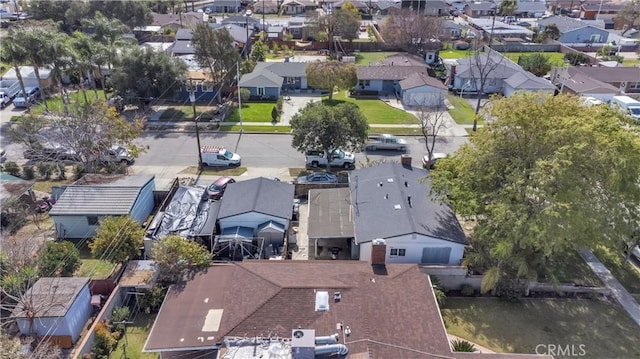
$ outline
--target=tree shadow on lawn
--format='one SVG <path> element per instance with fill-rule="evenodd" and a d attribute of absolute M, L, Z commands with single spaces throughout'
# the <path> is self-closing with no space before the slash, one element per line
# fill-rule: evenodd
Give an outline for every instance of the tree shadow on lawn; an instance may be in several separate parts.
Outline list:
<path fill-rule="evenodd" d="M 471 299 L 449 298 L 443 310 L 443 317 L 450 333 L 488 347 L 499 352 L 536 353 L 536 346 L 540 344 L 573 345 L 576 351 L 582 343 L 586 352 L 583 358 L 627 358 L 640 356 L 640 348 L 636 344 L 640 339 L 640 332 L 635 324 L 621 308 L 606 301 L 581 299 L 523 299 L 518 303 L 502 301 L 495 298 L 475 298 Z"/>

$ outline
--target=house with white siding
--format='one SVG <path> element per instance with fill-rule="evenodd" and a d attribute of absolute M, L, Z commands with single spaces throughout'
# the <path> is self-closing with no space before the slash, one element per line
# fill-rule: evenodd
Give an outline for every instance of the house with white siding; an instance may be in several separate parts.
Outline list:
<path fill-rule="evenodd" d="M 96 176 L 94 180 L 83 179 L 66 187 L 49 213 L 54 222 L 58 239 L 75 239 L 92 238 L 95 234 L 101 220 L 109 216 L 115 216 L 130 215 L 141 224 L 145 222 L 154 207 L 154 197 L 153 192 L 155 188 L 154 176 L 140 175 L 132 176 Z"/>
<path fill-rule="evenodd" d="M 429 196 L 429 178 L 426 170 L 397 163 L 386 163 L 376 166 L 354 170 L 349 175 L 351 198 L 351 211 L 354 223 L 355 233 L 353 252 L 361 261 L 371 261 L 372 245 L 383 241 L 386 245 L 385 263 L 409 263 L 451 265 L 460 265 L 463 257 L 464 249 L 469 243 L 451 207 Z"/>
<path fill-rule="evenodd" d="M 91 297 L 88 277 L 44 277 L 37 280 L 32 287 L 27 290 L 24 297 L 29 299 L 30 310 L 25 309 L 24 303 L 19 303 L 12 312 L 11 316 L 15 318 L 21 334 L 30 335 L 47 336 L 63 349 L 71 348 L 78 340 L 85 325 L 92 314 Z M 30 314 L 34 314 L 35 318 L 29 318 Z"/>

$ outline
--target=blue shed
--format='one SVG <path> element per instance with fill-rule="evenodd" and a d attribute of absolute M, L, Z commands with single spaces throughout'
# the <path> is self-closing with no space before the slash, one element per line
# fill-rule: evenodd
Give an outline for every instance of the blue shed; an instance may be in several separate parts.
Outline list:
<path fill-rule="evenodd" d="M 154 207 L 154 199 L 153 192 L 155 188 L 154 176 L 98 176 L 91 177 L 100 179 L 88 180 L 83 177 L 84 182 L 78 182 L 66 187 L 49 213 L 54 222 L 57 233 L 58 239 L 75 239 L 90 238 L 94 236 L 102 218 L 110 216 L 130 215 L 141 224 L 147 219 Z M 89 182 L 93 184 L 80 184 Z"/>
<path fill-rule="evenodd" d="M 52 338 L 59 345 L 64 349 L 70 348 L 79 338 L 84 326 L 92 314 L 91 297 L 88 277 L 45 277 L 39 279 L 25 294 L 26 298 L 31 298 L 35 314 L 35 318 L 30 321 L 27 317 L 27 310 L 20 304 L 15 307 L 12 314 L 16 319 L 21 334 L 26 335 L 35 334 Z"/>

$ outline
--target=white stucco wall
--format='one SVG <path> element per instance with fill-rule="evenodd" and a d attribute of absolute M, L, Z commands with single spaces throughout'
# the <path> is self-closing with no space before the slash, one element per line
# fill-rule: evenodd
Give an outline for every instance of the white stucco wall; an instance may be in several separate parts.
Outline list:
<path fill-rule="evenodd" d="M 424 248 L 447 247 L 451 249 L 448 265 L 459 265 L 462 260 L 464 252 L 464 245 L 444 240 L 420 235 L 408 235 L 400 237 L 385 238 L 386 244 L 386 263 L 422 263 L 422 253 Z M 371 261 L 371 242 L 366 242 L 359 245 L 360 261 Z M 390 256 L 391 248 L 406 249 L 406 254 L 404 257 L 396 256 Z"/>
<path fill-rule="evenodd" d="M 439 107 L 444 105 L 444 101 L 446 90 L 442 89 L 438 89 L 430 86 L 421 86 L 403 91 L 402 96 L 402 101 L 404 105 L 411 106 Z"/>

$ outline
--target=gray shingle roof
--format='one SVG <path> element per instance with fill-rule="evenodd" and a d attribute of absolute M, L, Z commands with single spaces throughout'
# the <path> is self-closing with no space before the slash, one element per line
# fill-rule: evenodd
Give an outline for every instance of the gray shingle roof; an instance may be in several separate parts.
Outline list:
<path fill-rule="evenodd" d="M 136 179 L 124 179 L 111 183 L 96 185 L 71 185 L 66 188 L 49 213 L 51 215 L 124 215 L 129 214 L 143 187 L 155 178 L 152 176 L 126 176 L 129 177 L 139 177 Z"/>
<path fill-rule="evenodd" d="M 479 65 L 484 66 L 489 61 L 493 61 L 491 67 L 495 66 L 494 69 L 487 74 L 487 78 L 494 79 L 505 79 L 511 76 L 515 73 L 524 71 L 521 67 L 499 53 L 493 50 L 492 49 L 488 57 L 487 54 L 480 54 L 478 57 L 474 56 L 458 60 L 458 65 L 456 71 L 456 76 L 463 78 L 479 77 Z"/>
<path fill-rule="evenodd" d="M 463 244 L 469 244 L 452 209 L 447 204 L 443 204 L 429 197 L 429 182 L 426 171 L 418 168 L 409 168 L 397 163 L 387 163 L 375 166 L 356 170 L 349 173 L 353 215 L 355 223 L 356 242 L 360 243 L 367 242 L 377 238 L 390 238 L 414 233 Z M 408 206 L 408 197 L 411 197 L 412 206 Z"/>
<path fill-rule="evenodd" d="M 80 292 L 89 282 L 90 278 L 86 277 L 42 277 L 25 293 L 26 297 L 31 298 L 33 305 L 37 312 L 37 317 L 64 317 L 76 299 Z M 23 306 L 19 304 L 13 310 L 13 316 L 20 318 L 25 318 L 27 314 Z"/>
<path fill-rule="evenodd" d="M 281 218 L 288 219 L 292 217 L 293 208 L 294 186 L 293 184 L 272 180 L 261 177 L 253 179 L 234 183 L 228 185 L 225 191 L 218 216 L 220 219 L 251 212 L 256 212 Z"/>
<path fill-rule="evenodd" d="M 597 23 L 590 21 L 584 21 L 563 16 L 551 16 L 551 17 L 543 19 L 538 20 L 538 26 L 545 27 L 549 25 L 554 24 L 559 28 L 560 33 L 564 33 L 573 30 L 587 26 L 593 26 Z"/>
<path fill-rule="evenodd" d="M 527 90 L 531 89 L 544 90 L 555 90 L 556 87 L 548 81 L 544 79 L 537 77 L 529 72 L 523 71 L 514 74 L 510 77 L 505 80 L 504 82 L 515 89 L 520 89 Z"/>
<path fill-rule="evenodd" d="M 258 62 L 255 67 L 253 71 L 259 70 L 266 69 L 270 71 L 279 76 L 286 77 L 306 77 L 306 68 L 307 64 L 302 62 Z"/>
<path fill-rule="evenodd" d="M 193 46 L 192 42 L 189 40 L 178 40 L 174 42 L 174 43 L 170 48 L 171 53 L 177 56 L 182 55 L 191 55 L 195 54 L 195 49 Z"/>
<path fill-rule="evenodd" d="M 360 80 L 402 80 L 414 74 L 425 73 L 427 72 L 427 66 L 402 66 L 389 65 L 385 66 L 357 66 L 357 78 Z"/>
<path fill-rule="evenodd" d="M 627 81 L 634 82 L 640 82 L 640 69 L 637 67 L 626 66 L 608 67 L 601 66 L 599 67 L 571 67 L 569 70 L 570 73 L 579 72 L 600 81 L 608 83 L 627 82 Z"/>
<path fill-rule="evenodd" d="M 465 5 L 465 7 L 467 6 L 473 11 L 487 11 L 493 9 L 497 8 L 496 7 L 495 3 L 491 2 L 470 2 Z"/>
<path fill-rule="evenodd" d="M 540 12 L 544 13 L 546 10 L 546 6 L 544 2 L 534 1 L 518 1 L 517 4 L 516 13 L 523 12 Z"/>
<path fill-rule="evenodd" d="M 283 77 L 279 76 L 268 70 L 266 70 L 259 72 L 254 72 L 247 74 L 242 75 L 241 79 L 239 82 L 239 87 L 275 87 L 279 88 L 283 85 L 284 79 Z"/>
<path fill-rule="evenodd" d="M 415 74 L 404 79 L 399 82 L 400 87 L 404 90 L 424 86 L 429 86 L 444 90 L 447 89 L 442 82 L 436 79 L 425 74 Z"/>
<path fill-rule="evenodd" d="M 236 42 L 245 43 L 247 42 L 247 30 L 243 27 L 233 24 L 209 23 L 210 27 L 215 30 L 223 28 L 227 29 L 232 37 Z M 250 26 L 248 32 L 250 37 L 254 33 Z"/>
<path fill-rule="evenodd" d="M 260 23 L 260 20 L 255 19 L 255 18 L 248 16 L 232 16 L 225 18 L 220 22 L 223 24 L 234 24 L 244 26 L 248 23 L 248 24 L 255 25 Z"/>
<path fill-rule="evenodd" d="M 598 80 L 586 74 L 579 72 L 571 73 L 570 71 L 569 76 L 564 82 L 564 87 L 572 91 L 577 94 L 590 93 L 599 93 L 618 94 L 621 90 L 607 83 Z"/>

